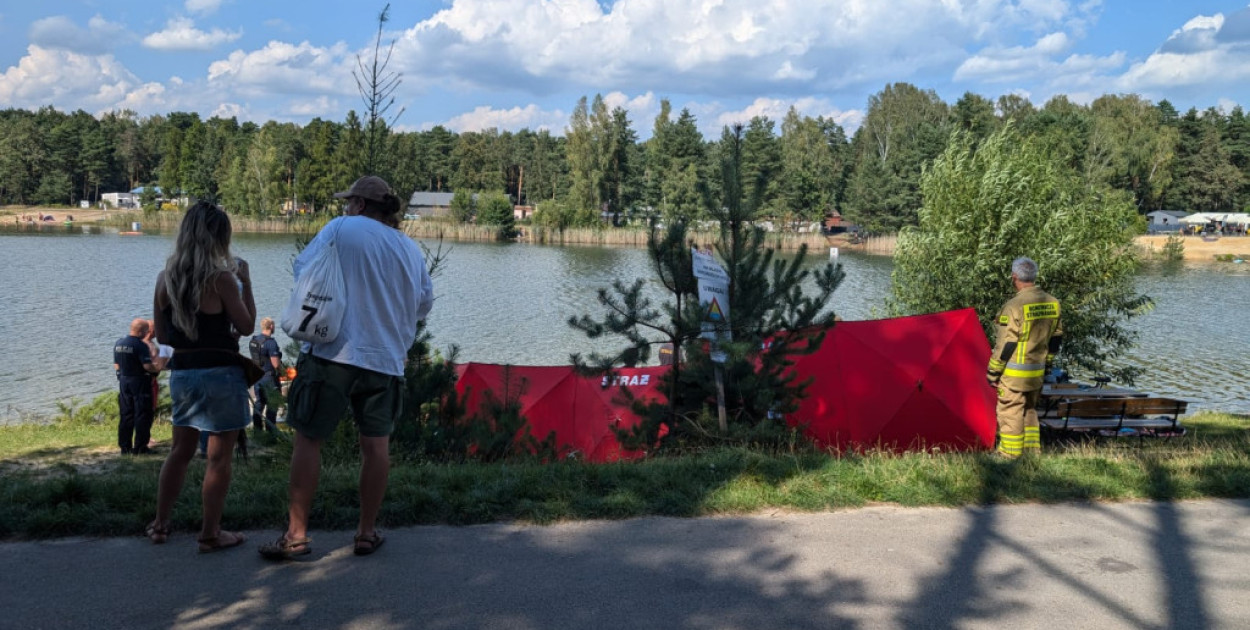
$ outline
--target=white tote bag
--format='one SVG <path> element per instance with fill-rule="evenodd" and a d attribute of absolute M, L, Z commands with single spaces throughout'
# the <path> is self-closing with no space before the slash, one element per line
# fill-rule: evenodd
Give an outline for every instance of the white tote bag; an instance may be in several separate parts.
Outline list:
<path fill-rule="evenodd" d="M 336 230 L 304 268 L 281 315 L 281 327 L 291 339 L 318 344 L 332 342 L 337 338 L 346 309 L 347 294 L 339 259 L 337 245 L 338 230 L 336 225 Z"/>

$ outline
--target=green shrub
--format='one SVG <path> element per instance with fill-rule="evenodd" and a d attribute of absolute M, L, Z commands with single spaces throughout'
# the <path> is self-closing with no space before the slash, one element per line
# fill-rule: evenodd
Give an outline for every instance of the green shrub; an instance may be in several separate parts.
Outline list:
<path fill-rule="evenodd" d="M 1184 240 L 1180 235 L 1174 234 L 1169 236 L 1162 250 L 1162 256 L 1165 261 L 1178 261 L 1183 260 L 1185 248 Z"/>

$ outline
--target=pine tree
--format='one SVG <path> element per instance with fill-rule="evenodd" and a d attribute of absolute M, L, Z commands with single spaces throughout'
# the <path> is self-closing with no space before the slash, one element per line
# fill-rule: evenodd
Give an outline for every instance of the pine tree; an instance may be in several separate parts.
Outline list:
<path fill-rule="evenodd" d="M 788 220 L 792 228 L 803 222 L 820 222 L 825 214 L 833 210 L 843 167 L 826 131 L 824 120 L 801 116 L 792 106 L 782 124 L 781 151 L 782 164 L 781 185 L 782 216 Z"/>
<path fill-rule="evenodd" d="M 571 179 L 568 200 L 578 211 L 588 211 L 597 215 L 600 210 L 602 199 L 604 174 L 601 156 L 603 151 L 600 146 L 602 139 L 596 131 L 591 108 L 584 95 L 578 102 L 573 111 L 566 134 L 568 146 L 568 161 Z M 596 95 L 593 104 L 595 111 L 604 107 L 601 95 Z"/>
<path fill-rule="evenodd" d="M 806 269 L 806 247 L 792 259 L 781 259 L 763 243 L 764 232 L 750 225 L 755 209 L 741 189 L 743 130 L 738 125 L 722 139 L 722 198 L 712 216 L 720 225 L 720 237 L 714 247 L 730 278 L 729 323 L 722 328 L 733 340 L 719 345 L 727 357 L 723 369 L 730 432 L 719 434 L 709 410 L 715 403 L 714 370 L 709 348 L 700 338 L 706 313 L 698 301 L 698 286 L 692 270 L 692 254 L 685 221 L 673 221 L 662 230 L 653 230 L 648 242 L 648 254 L 658 283 L 665 289 L 666 301 L 656 304 L 645 296 L 643 278 L 628 285 L 620 280 L 597 294 L 606 313 L 600 320 L 587 315 L 571 318 L 569 324 L 593 339 L 607 335 L 625 340 L 628 344 L 615 354 L 571 357 L 582 370 L 609 373 L 615 367 L 637 365 L 649 361 L 653 345 L 671 342 L 682 358 L 660 381 L 668 401 L 660 403 L 634 402 L 644 419 L 637 427 L 620 435 L 629 447 L 677 446 L 726 442 L 779 444 L 793 436 L 782 418 L 795 409 L 807 383 L 796 382 L 788 370 L 795 356 L 816 351 L 835 318 L 827 303 L 844 276 L 841 266 L 827 263 L 815 270 Z M 815 285 L 815 295 L 807 295 L 803 285 Z"/>
<path fill-rule="evenodd" d="M 99 199 L 99 190 L 102 184 L 106 184 L 113 169 L 113 151 L 104 124 L 102 123 L 94 126 L 82 140 L 82 161 L 87 177 L 87 182 L 91 190 L 90 198 L 93 202 Z"/>
<path fill-rule="evenodd" d="M 363 145 L 364 136 L 359 119 L 354 110 L 349 110 L 340 134 L 340 139 L 335 151 L 335 168 L 332 175 L 333 183 L 331 187 L 336 191 L 346 190 L 352 183 L 364 173 L 366 158 Z"/>
<path fill-rule="evenodd" d="M 403 107 L 388 119 L 389 110 L 395 105 L 394 93 L 402 82 L 402 74 L 388 69 L 396 40 L 392 40 L 383 52 L 381 44 L 383 30 L 389 19 L 389 2 L 378 15 L 376 36 L 371 60 L 368 64 L 357 54 L 357 66 L 353 73 L 365 110 L 363 160 L 364 172 L 368 174 L 378 174 L 383 162 L 382 153 L 387 145 L 392 125 L 403 113 Z"/>

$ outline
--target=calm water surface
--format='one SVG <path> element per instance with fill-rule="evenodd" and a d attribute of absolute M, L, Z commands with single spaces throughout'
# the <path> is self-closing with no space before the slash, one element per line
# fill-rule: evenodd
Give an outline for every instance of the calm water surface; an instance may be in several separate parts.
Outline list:
<path fill-rule="evenodd" d="M 115 387 L 110 350 L 135 316 L 150 317 L 154 279 L 172 249 L 172 235 L 118 236 L 115 232 L 91 235 L 0 234 L 0 388 L 0 423 L 56 410 L 56 402 L 75 397 L 84 400 Z M 618 348 L 617 342 L 591 342 L 564 322 L 572 315 L 600 314 L 594 292 L 616 280 L 651 276 L 643 249 L 480 244 L 454 244 L 442 274 L 435 278 L 436 302 L 428 323 L 437 347 L 459 346 L 461 360 L 539 365 L 567 363 L 570 353 Z M 1129 359 L 1150 369 L 1138 386 L 1155 393 L 1185 397 L 1205 407 L 1250 413 L 1250 343 L 1244 338 L 1245 313 L 1250 312 L 1250 269 L 1225 265 L 1218 267 L 1190 266 L 1175 270 L 1148 270 L 1139 277 L 1139 289 L 1157 299 L 1157 309 L 1139 322 L 1143 342 Z M 237 235 L 232 249 L 251 263 L 259 316 L 278 316 L 291 287 L 290 262 L 295 252 L 293 236 Z M 888 292 L 890 258 L 842 255 L 848 277 L 834 298 L 833 308 L 845 319 L 867 319 L 877 315 Z M 280 345 L 288 343 L 279 329 Z"/>

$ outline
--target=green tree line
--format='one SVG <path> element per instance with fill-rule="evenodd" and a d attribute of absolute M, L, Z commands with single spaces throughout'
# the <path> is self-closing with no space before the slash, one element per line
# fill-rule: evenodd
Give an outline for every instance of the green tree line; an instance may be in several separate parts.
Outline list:
<path fill-rule="evenodd" d="M 1020 135 L 1097 186 L 1127 193 L 1140 214 L 1159 209 L 1183 211 L 1239 211 L 1250 205 L 1250 125 L 1242 108 L 1178 111 L 1166 100 L 1154 103 L 1136 95 L 1105 95 L 1085 106 L 1058 95 L 1039 107 L 1013 93 L 994 100 L 969 92 L 950 105 L 932 91 L 897 82 L 870 96 L 861 126 L 851 136 L 833 119 L 805 116 L 792 109 L 779 122 L 759 115 L 745 124 L 740 146 L 740 189 L 752 191 L 756 216 L 789 228 L 817 221 L 835 211 L 867 229 L 885 233 L 917 224 L 921 205 L 921 174 L 946 150 L 954 131 L 960 131 L 975 145 L 1011 122 Z M 94 116 L 81 110 L 66 113 L 47 107 L 38 110 L 0 109 L 0 203 L 43 205 L 96 202 L 102 194 L 154 184 L 190 197 L 216 199 L 234 213 L 267 217 L 295 207 L 318 213 L 333 205 L 332 192 L 344 189 L 364 171 L 367 124 L 353 111 L 341 122 L 316 118 L 303 125 L 270 121 L 262 124 L 182 112 L 142 117 L 126 110 Z M 537 206 L 536 222 L 555 227 L 583 227 L 630 220 L 708 220 L 715 216 L 724 198 L 719 170 L 726 147 L 724 138 L 705 139 L 692 112 L 663 101 L 648 139 L 642 142 L 628 111 L 596 97 L 579 99 L 562 136 L 543 130 L 453 132 L 440 126 L 423 131 L 384 130 L 377 171 L 400 192 L 427 191 L 503 194 L 514 203 Z M 476 210 L 455 214 L 471 220 Z"/>

